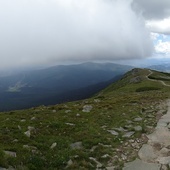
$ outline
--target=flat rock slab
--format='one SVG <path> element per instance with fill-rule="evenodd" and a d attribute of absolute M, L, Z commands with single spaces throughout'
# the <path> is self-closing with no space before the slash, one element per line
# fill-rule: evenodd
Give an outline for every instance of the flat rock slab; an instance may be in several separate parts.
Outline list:
<path fill-rule="evenodd" d="M 126 133 L 121 137 L 127 138 L 129 138 L 136 132 L 131 131 Z"/>
<path fill-rule="evenodd" d="M 142 159 L 144 161 L 150 162 L 154 162 L 154 161 L 157 157 L 157 156 L 154 151 L 153 147 L 147 144 L 144 144 L 140 150 L 139 150 L 138 154 L 140 159 Z"/>
<path fill-rule="evenodd" d="M 108 130 L 108 132 L 109 132 L 113 135 L 118 136 L 119 134 L 119 133 L 113 130 Z"/>
<path fill-rule="evenodd" d="M 161 119 L 159 120 L 162 121 L 163 121 L 167 123 L 170 122 L 170 113 L 168 113 L 164 115 L 163 115 Z M 167 111 L 169 112 L 169 110 Z M 169 109 L 170 109 L 170 108 L 169 107 Z"/>
<path fill-rule="evenodd" d="M 157 127 L 155 128 L 166 127 L 167 125 L 167 123 L 162 121 L 160 121 L 157 123 Z"/>
<path fill-rule="evenodd" d="M 162 127 L 158 127 L 160 128 L 156 128 L 156 130 L 151 134 L 146 137 L 148 137 L 150 141 L 164 144 L 164 146 L 168 146 L 170 143 L 170 130 L 169 132 L 168 128 Z"/>
<path fill-rule="evenodd" d="M 142 127 L 140 126 L 135 126 L 134 129 L 136 131 L 142 131 Z"/>
<path fill-rule="evenodd" d="M 170 156 L 166 157 L 159 157 L 157 160 L 157 162 L 161 163 L 159 164 L 164 164 L 165 165 L 170 164 Z"/>
<path fill-rule="evenodd" d="M 135 160 L 135 161 L 128 163 L 126 163 L 124 168 L 122 169 L 125 170 L 160 170 L 161 166 L 160 164 L 154 163 L 148 163 L 138 159 Z"/>

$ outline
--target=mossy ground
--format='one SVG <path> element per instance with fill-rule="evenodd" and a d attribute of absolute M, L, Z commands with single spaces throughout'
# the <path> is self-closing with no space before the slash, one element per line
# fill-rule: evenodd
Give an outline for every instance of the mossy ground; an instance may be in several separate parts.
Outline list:
<path fill-rule="evenodd" d="M 133 127 L 139 125 L 143 127 L 143 130 L 134 134 L 133 138 L 137 138 L 141 136 L 142 133 L 147 133 L 146 127 L 149 125 L 156 126 L 156 118 L 148 119 L 146 122 L 147 116 L 140 113 L 149 109 L 156 113 L 159 109 L 157 106 L 169 96 L 170 88 L 165 86 L 158 82 L 150 81 L 145 77 L 149 74 L 149 70 L 138 70 L 137 73 L 130 72 L 126 74 L 124 78 L 89 99 L 52 106 L 42 106 L 25 110 L 6 112 L 0 113 L 0 118 L 1 122 L 0 127 L 0 167 L 7 167 L 11 166 L 17 169 L 52 169 L 65 169 L 69 160 L 72 160 L 72 164 L 66 169 L 96 169 L 96 163 L 88 158 L 92 157 L 102 163 L 105 168 L 115 155 L 115 150 L 128 140 L 128 139 L 122 137 L 121 132 L 117 137 L 106 131 L 108 130 L 128 125 L 127 121 L 131 121 L 138 117 L 142 117 L 144 119 L 139 122 L 132 122 Z M 76 142 L 82 142 L 82 149 L 72 149 L 70 145 Z M 82 111 L 84 105 L 90 105 L 94 108 L 88 113 Z M 4 151 L 11 151 L 16 152 L 17 157 L 12 157 L 4 154 Z M 29 126 L 34 127 L 29 138 L 24 134 L 28 129 Z M 140 76 L 140 81 L 136 83 L 130 83 L 130 80 L 136 76 Z M 116 160 L 112 163 L 122 166 L 122 161 Z M 56 147 L 52 149 L 50 148 L 53 143 L 56 143 Z M 155 76 L 157 76 L 158 72 L 154 72 Z M 108 154 L 110 156 L 103 157 Z"/>

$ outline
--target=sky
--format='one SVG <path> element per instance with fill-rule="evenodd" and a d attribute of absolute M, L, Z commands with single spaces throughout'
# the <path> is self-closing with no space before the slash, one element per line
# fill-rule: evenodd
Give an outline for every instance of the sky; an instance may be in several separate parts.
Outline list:
<path fill-rule="evenodd" d="M 142 60 L 150 58 L 160 58 L 158 59 L 170 58 L 170 0 L 0 0 L 0 68 L 12 68 L 35 67 L 47 66 L 68 63 L 92 61 L 98 61 L 102 62 L 107 61 L 124 61 L 130 65 L 130 61 Z"/>

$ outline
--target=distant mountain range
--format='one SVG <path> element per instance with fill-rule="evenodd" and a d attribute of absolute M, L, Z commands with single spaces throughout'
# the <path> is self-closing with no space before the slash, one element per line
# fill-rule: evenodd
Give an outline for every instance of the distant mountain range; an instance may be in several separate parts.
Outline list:
<path fill-rule="evenodd" d="M 170 64 L 168 63 L 164 64 L 156 65 L 153 65 L 148 67 L 148 68 L 153 69 L 158 71 L 169 72 L 170 72 Z"/>
<path fill-rule="evenodd" d="M 70 65 L 62 65 L 51 67 L 46 69 L 29 71 L 19 73 L 10 76 L 0 77 L 0 111 L 28 108 L 40 105 L 55 104 L 68 101 L 83 99 L 90 96 L 99 91 L 118 79 L 126 72 L 134 67 L 124 65 L 120 65 L 112 63 L 82 63 L 84 64 Z"/>

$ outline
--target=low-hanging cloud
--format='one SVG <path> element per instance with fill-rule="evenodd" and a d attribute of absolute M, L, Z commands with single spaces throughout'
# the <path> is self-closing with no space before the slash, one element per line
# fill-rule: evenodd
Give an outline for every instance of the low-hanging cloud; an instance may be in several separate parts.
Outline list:
<path fill-rule="evenodd" d="M 68 61 L 110 60 L 117 59 L 142 58 L 151 55 L 153 49 L 149 33 L 145 27 L 144 20 L 132 10 L 131 5 L 132 1 L 128 0 L 49 0 L 0 0 L 0 21 L 1 25 L 0 34 L 0 61 L 1 59 L 0 66 L 5 67 L 37 65 L 54 63 Z"/>

